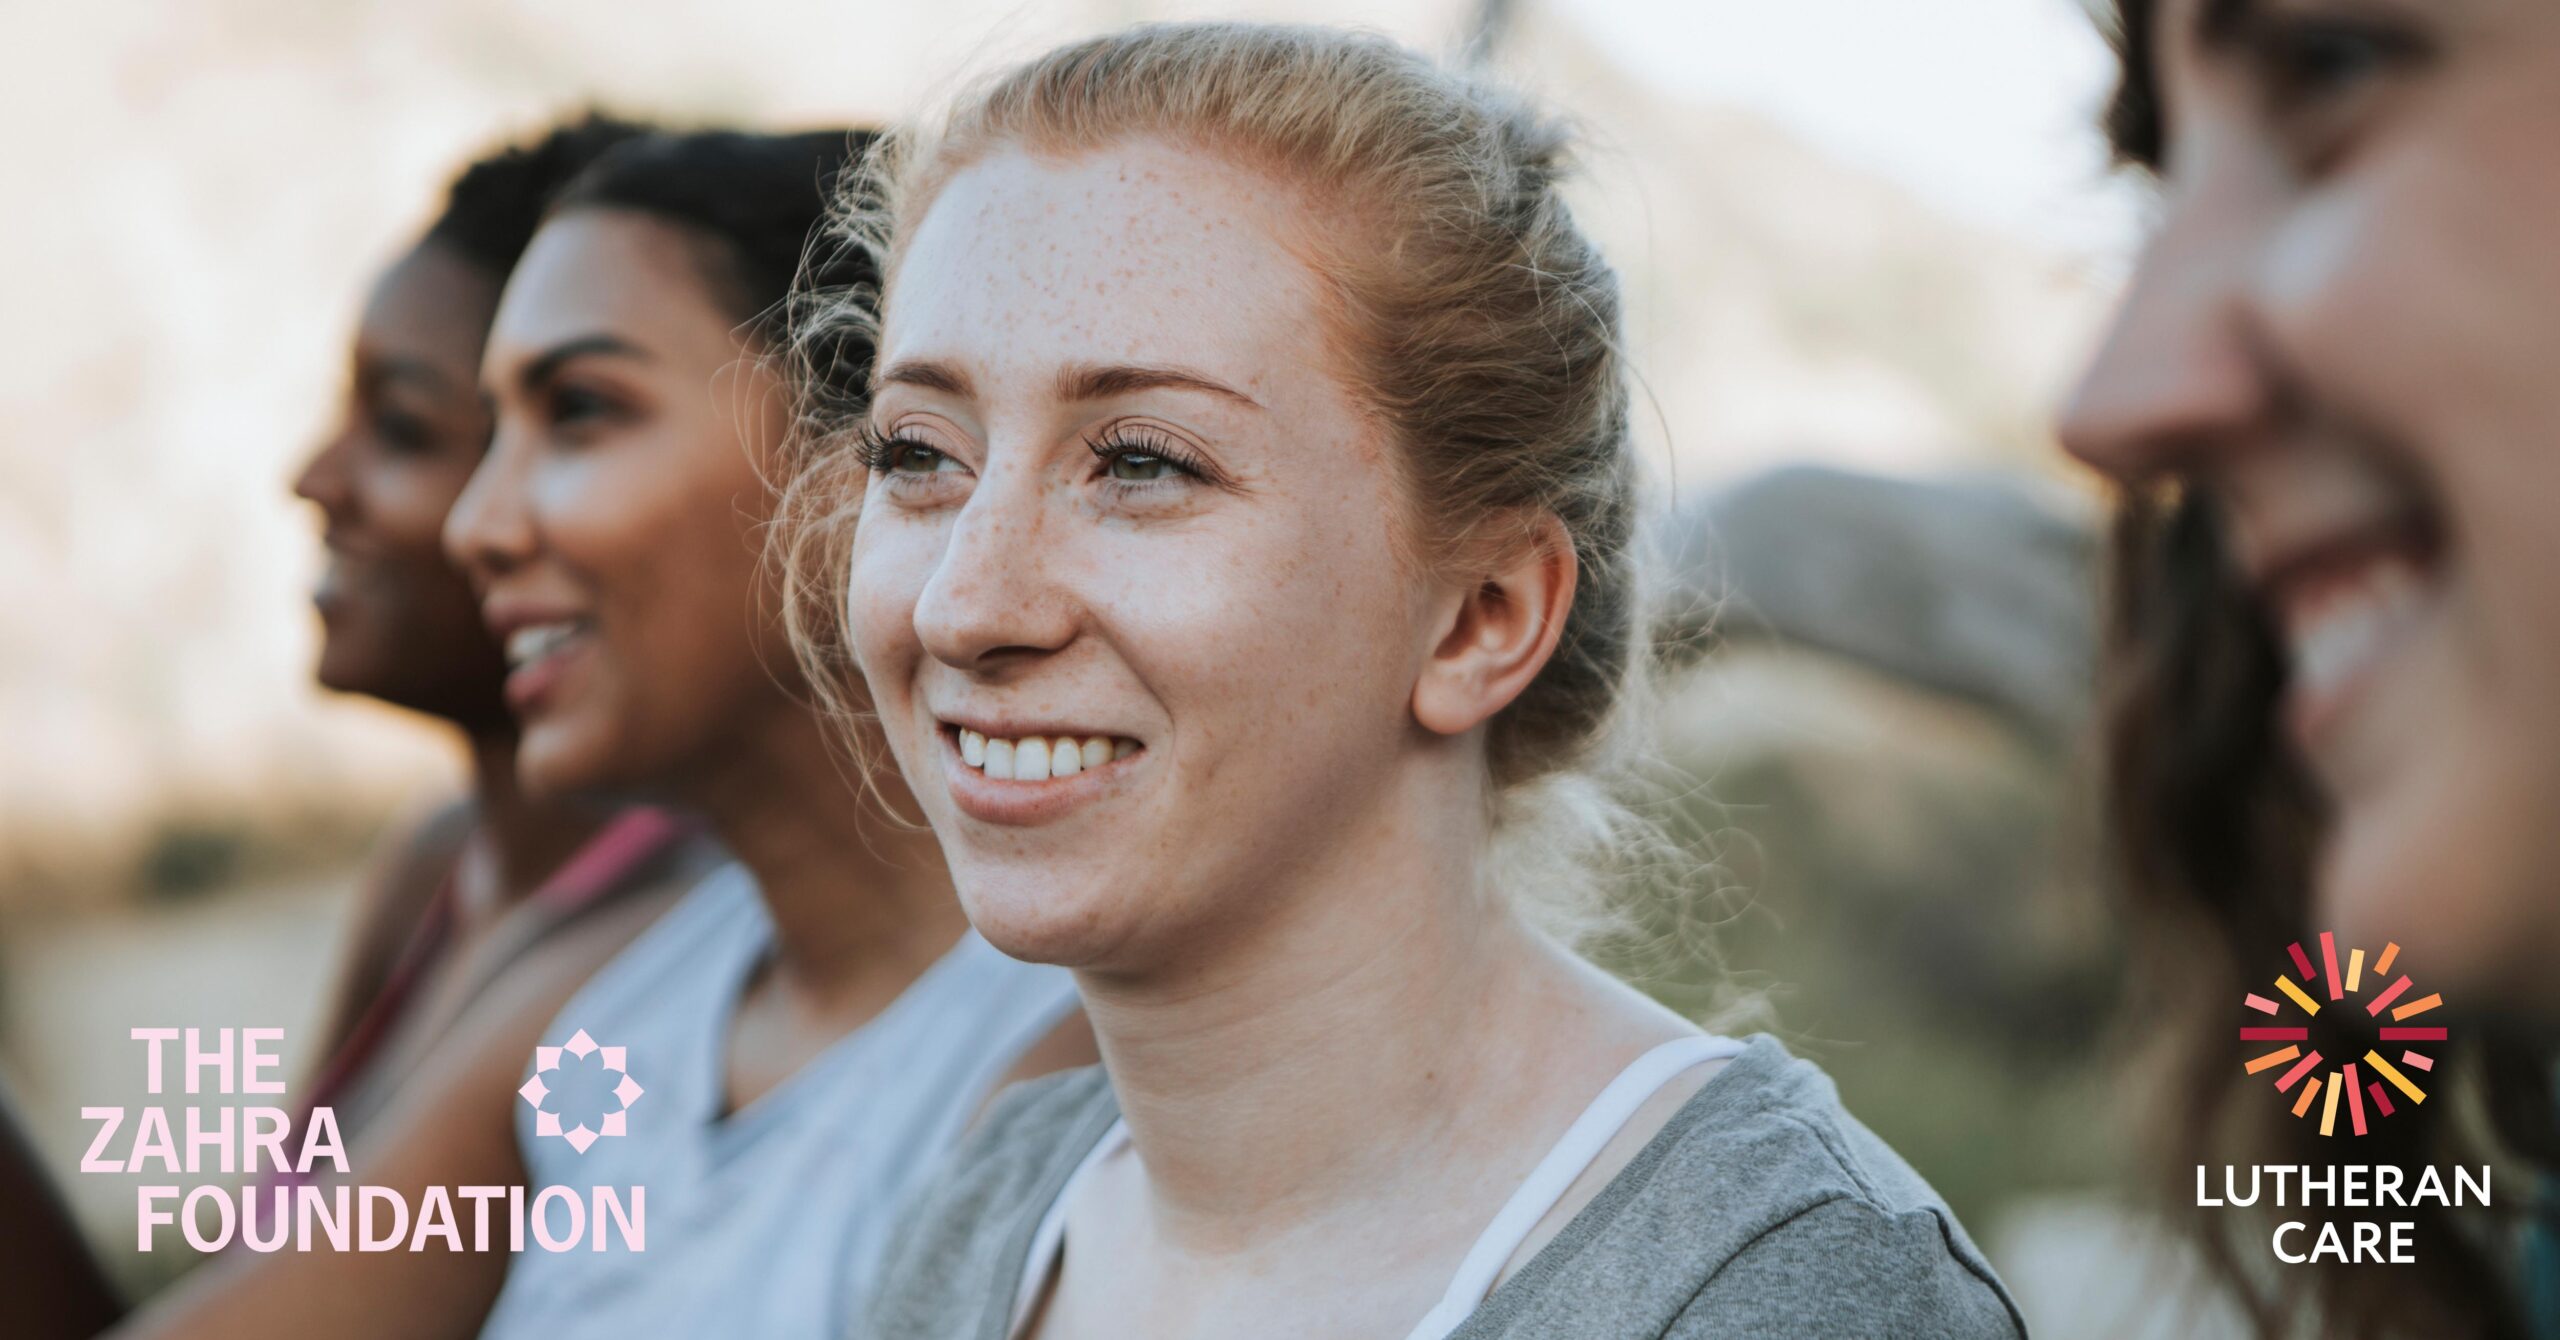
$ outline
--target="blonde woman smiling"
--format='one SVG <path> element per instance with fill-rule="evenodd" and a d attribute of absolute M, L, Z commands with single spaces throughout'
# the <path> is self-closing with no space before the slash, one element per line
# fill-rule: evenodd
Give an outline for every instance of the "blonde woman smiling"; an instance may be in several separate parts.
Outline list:
<path fill-rule="evenodd" d="M 834 598 L 897 760 L 939 837 L 972 924 L 1007 953 L 1074 969 L 1105 1063 L 1015 1089 L 912 1212 L 872 1313 L 871 1333 L 894 1337 L 1627 1336 L 1764 1334 L 2010 1336 L 2020 1329 L 2005 1293 L 1937 1196 L 1774 1041 L 1710 1038 L 1531 928 L 1496 843 L 1576 790 L 1637 670 L 1633 476 L 1615 275 L 1572 223 L 1554 188 L 1566 145 L 1550 124 L 1383 41 L 1307 28 L 1145 27 L 1059 50 L 1009 74 L 883 163 L 881 347 L 867 412 L 831 436 L 869 475 Z M 816 308 L 817 329 L 865 319 L 851 300 Z M 817 385 L 820 405 L 856 406 L 861 387 Z M 842 528 L 799 535 L 818 554 Z"/>

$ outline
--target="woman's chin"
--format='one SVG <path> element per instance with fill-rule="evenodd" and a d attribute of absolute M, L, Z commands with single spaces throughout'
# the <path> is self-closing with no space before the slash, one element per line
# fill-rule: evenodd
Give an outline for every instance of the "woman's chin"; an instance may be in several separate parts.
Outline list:
<path fill-rule="evenodd" d="M 1107 891 L 1013 871 L 989 871 L 975 877 L 958 875 L 963 908 L 972 925 L 989 944 L 1010 957 L 1027 962 L 1073 967 L 1095 966 L 1109 960 L 1127 938 L 1129 909 Z"/>
<path fill-rule="evenodd" d="M 517 746 L 516 773 L 519 784 L 534 798 L 548 798 L 621 789 L 613 770 L 605 765 L 607 751 L 587 732 L 577 730 L 572 722 L 539 719 L 524 725 Z"/>
<path fill-rule="evenodd" d="M 378 696 L 388 676 L 381 672 L 386 660 L 351 624 L 355 621 L 343 618 L 324 625 L 323 637 L 313 669 L 313 680 L 322 688 L 333 692 Z"/>
<path fill-rule="evenodd" d="M 2525 1004 L 2524 996 L 2540 998 L 2538 1005 L 2560 1016 L 2560 993 L 2532 951 L 2553 928 L 2535 914 L 2549 903 L 2549 890 L 2522 887 L 2510 834 L 2496 833 L 2477 807 L 2458 803 L 2430 804 L 2416 787 L 2405 795 L 2375 798 L 2341 809 L 2322 858 L 2309 931 L 2334 931 L 2342 954 L 2351 945 L 2377 953 L 2388 943 L 2402 946 L 2399 961 L 2415 980 L 2446 991 L 2450 1003 L 2484 1006 Z"/>

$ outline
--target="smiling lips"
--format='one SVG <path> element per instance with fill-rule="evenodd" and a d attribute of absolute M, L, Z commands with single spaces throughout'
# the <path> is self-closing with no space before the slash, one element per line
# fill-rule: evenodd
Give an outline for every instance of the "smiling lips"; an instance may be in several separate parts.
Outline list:
<path fill-rule="evenodd" d="M 2304 689 L 2316 694 L 2331 692 L 2349 682 L 2383 651 L 2425 607 L 2434 590 L 2430 574 L 2403 555 L 2379 555 L 2312 596 L 2289 603 L 2282 616 L 2293 672 Z"/>
<path fill-rule="evenodd" d="M 2305 547 L 2261 577 L 2260 590 L 2281 633 L 2291 673 L 2287 695 L 2295 732 L 2307 744 L 2320 734 L 2382 661 L 2416 631 L 2441 598 L 2445 579 L 2444 556 L 2424 518 L 2385 516 L 2365 518 L 2360 525 L 2338 527 L 2327 540 Z"/>
<path fill-rule="evenodd" d="M 964 727 L 954 727 L 962 763 L 990 779 L 1023 782 L 1039 782 L 1072 776 L 1139 753 L 1140 745 L 1130 738 L 1098 735 L 1080 737 L 1071 735 L 994 738 Z"/>
<path fill-rule="evenodd" d="M 523 627 L 515 630 L 507 638 L 505 644 L 506 661 L 511 669 L 519 669 L 537 662 L 558 649 L 570 639 L 587 630 L 584 621 L 570 620 Z"/>
<path fill-rule="evenodd" d="M 509 671 L 504 688 L 506 702 L 519 714 L 532 712 L 559 677 L 568 654 L 584 643 L 585 636 L 593 630 L 590 620 L 566 619 L 519 626 L 506 633 L 503 646 Z"/>

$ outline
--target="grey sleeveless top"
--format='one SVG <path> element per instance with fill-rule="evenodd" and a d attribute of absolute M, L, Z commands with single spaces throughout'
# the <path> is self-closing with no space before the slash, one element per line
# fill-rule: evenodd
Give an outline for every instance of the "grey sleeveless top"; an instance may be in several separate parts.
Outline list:
<path fill-rule="evenodd" d="M 971 930 L 868 1024 L 843 1038 L 755 1102 L 723 1118 L 726 1040 L 735 1002 L 772 943 L 773 926 L 750 875 L 733 864 L 717 870 L 573 995 L 541 1042 L 561 1047 L 583 1031 L 595 1047 L 539 1055 L 527 1075 L 546 1081 L 538 1099 L 517 1101 L 517 1139 L 529 1174 L 525 1205 L 546 1185 L 566 1185 L 586 1202 L 590 1186 L 646 1187 L 646 1250 L 627 1251 L 617 1227 L 606 1249 L 548 1252 L 528 1233 L 482 1333 L 484 1340 L 624 1340 L 637 1336 L 755 1336 L 762 1340 L 835 1338 L 860 1314 L 895 1215 L 1021 1054 L 1063 1020 L 1076 1002 L 1067 971 L 1008 959 Z M 614 1092 L 626 1074 L 639 1093 L 626 1100 Z"/>
<path fill-rule="evenodd" d="M 1764 1033 L 1711 1078 L 1565 1228 L 1500 1285 L 1450 1334 L 1450 1340 L 1697 1340 L 1731 1336 L 1930 1337 L 1934 1340 L 2012 1340 L 2026 1333 L 2013 1300 L 1942 1200 L 1902 1160 L 1842 1108 L 1829 1078 Z M 904 1217 L 864 1326 L 852 1334 L 877 1340 L 1004 1340 L 1039 1222 L 1072 1173 L 1119 1116 L 1101 1068 L 1089 1067 L 1022 1084 L 1004 1095 Z M 1414 1318 L 1378 1318 L 1380 1335 L 1401 1334 Z"/>

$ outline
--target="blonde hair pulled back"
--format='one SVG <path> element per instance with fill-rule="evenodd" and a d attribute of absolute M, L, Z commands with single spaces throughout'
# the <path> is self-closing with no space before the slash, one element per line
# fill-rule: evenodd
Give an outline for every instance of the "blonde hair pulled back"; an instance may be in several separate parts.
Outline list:
<path fill-rule="evenodd" d="M 1393 441 L 1411 526 L 1407 549 L 1428 571 L 1483 572 L 1561 526 L 1579 565 L 1573 604 L 1552 660 L 1487 729 L 1500 883 L 1515 888 L 1591 887 L 1602 866 L 1651 865 L 1674 848 L 1612 797 L 1618 738 L 1645 667 L 1636 541 L 1638 485 L 1618 279 L 1560 196 L 1572 137 L 1521 99 L 1373 35 L 1307 26 L 1178 22 L 1140 26 L 1063 46 L 1000 75 L 959 100 L 941 119 L 883 137 L 863 181 L 843 196 L 823 246 L 857 251 L 892 290 L 903 246 L 944 184 L 970 165 L 1007 150 L 1062 158 L 1144 138 L 1197 149 L 1269 172 L 1315 205 L 1288 235 L 1322 285 L 1345 376 Z M 797 314 L 799 348 L 827 352 L 800 370 L 803 434 L 782 532 L 794 636 L 815 683 L 839 682 L 852 665 L 843 648 L 846 551 L 862 471 L 849 444 L 867 412 L 867 385 L 852 385 L 837 354 L 877 320 L 879 291 L 805 293 Z M 1592 900 L 1547 897 L 1550 928 L 1575 937 L 1593 925 Z"/>

